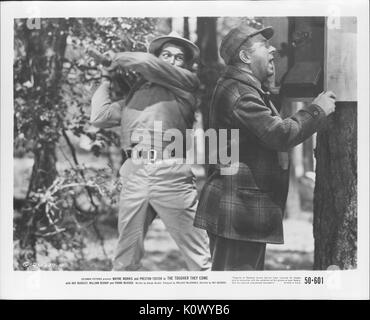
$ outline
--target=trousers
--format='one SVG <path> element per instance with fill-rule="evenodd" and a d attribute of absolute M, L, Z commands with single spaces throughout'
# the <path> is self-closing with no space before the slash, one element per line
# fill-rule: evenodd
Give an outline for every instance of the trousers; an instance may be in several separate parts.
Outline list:
<path fill-rule="evenodd" d="M 229 239 L 215 235 L 211 233 L 208 233 L 210 241 L 210 249 L 212 257 L 212 271 L 232 271 L 255 270 L 264 270 L 266 243 L 253 242 Z"/>
<path fill-rule="evenodd" d="M 118 228 L 119 235 L 113 263 L 113 270 L 139 270 L 142 266 L 140 262 L 144 254 L 144 239 L 149 226 L 157 215 L 161 219 L 182 253 L 189 270 L 201 271 L 210 270 L 211 266 L 211 259 L 209 249 L 209 241 L 206 231 L 192 226 L 197 206 L 197 192 L 195 182 L 195 178 L 190 165 L 178 163 L 172 159 L 158 161 L 141 165 L 135 165 L 130 158 L 121 167 L 120 174 L 122 181 L 122 188 L 119 205 Z"/>

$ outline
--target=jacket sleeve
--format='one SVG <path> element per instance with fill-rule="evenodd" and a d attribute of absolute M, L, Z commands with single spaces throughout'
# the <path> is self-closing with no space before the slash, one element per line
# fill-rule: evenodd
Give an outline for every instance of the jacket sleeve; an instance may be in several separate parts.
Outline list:
<path fill-rule="evenodd" d="M 121 117 L 121 111 L 124 104 L 124 100 L 111 103 L 109 95 L 109 82 L 103 82 L 98 88 L 92 97 L 90 121 L 93 126 L 100 128 L 108 128 L 120 125 Z"/>
<path fill-rule="evenodd" d="M 124 52 L 122 53 L 118 53 L 113 61 L 112 68 L 117 64 L 125 68 L 129 68 L 139 73 L 147 80 L 171 89 L 175 88 L 189 92 L 194 92 L 199 86 L 199 80 L 197 76 L 189 70 L 175 66 L 163 61 L 150 53 L 138 52 Z"/>
<path fill-rule="evenodd" d="M 251 93 L 243 94 L 237 101 L 233 110 L 233 115 L 238 122 L 261 140 L 267 147 L 277 151 L 285 151 L 299 144 L 316 132 L 323 121 L 326 117 L 325 113 L 318 105 L 312 104 L 304 107 L 290 117 L 283 119 L 278 115 L 273 115 L 271 109 L 266 106 L 264 102 L 257 93 Z"/>

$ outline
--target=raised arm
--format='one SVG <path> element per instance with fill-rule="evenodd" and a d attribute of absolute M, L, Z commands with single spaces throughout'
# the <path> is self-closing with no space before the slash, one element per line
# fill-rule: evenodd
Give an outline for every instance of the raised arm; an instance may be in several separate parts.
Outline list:
<path fill-rule="evenodd" d="M 93 126 L 100 128 L 108 128 L 120 125 L 121 117 L 121 111 L 125 101 L 112 102 L 109 96 L 109 85 L 110 85 L 108 81 L 103 81 L 94 94 L 92 98 L 91 107 L 91 112 L 90 121 Z"/>
<path fill-rule="evenodd" d="M 125 68 L 129 68 L 143 75 L 145 79 L 151 82 L 156 83 L 171 89 L 179 89 L 192 93 L 199 87 L 199 78 L 193 73 L 186 69 L 174 66 L 164 61 L 149 53 L 139 52 L 123 52 L 116 55 L 113 61 L 112 68 L 113 68 L 119 65 Z"/>

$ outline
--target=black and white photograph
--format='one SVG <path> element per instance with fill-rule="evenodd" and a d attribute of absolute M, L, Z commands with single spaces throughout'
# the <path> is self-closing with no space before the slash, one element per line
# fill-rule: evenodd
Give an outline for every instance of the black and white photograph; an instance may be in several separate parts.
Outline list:
<path fill-rule="evenodd" d="M 116 291 L 127 281 L 125 289 L 148 285 L 148 291 L 171 286 L 170 280 L 181 280 L 188 293 L 194 290 L 189 277 L 201 286 L 214 285 L 220 298 L 224 289 L 217 281 L 226 283 L 228 289 L 239 286 L 235 293 L 257 286 L 267 294 L 264 285 L 287 286 L 291 295 L 302 286 L 326 287 L 325 297 L 338 288 L 338 296 L 351 295 L 345 286 L 359 287 L 364 274 L 368 272 L 369 225 L 368 190 L 368 3 L 356 0 L 352 14 L 343 3 L 323 2 L 323 11 L 309 1 L 191 1 L 118 2 L 93 2 L 89 10 L 81 14 L 87 3 L 70 3 L 58 14 L 56 1 L 44 5 L 25 2 L 27 15 L 17 13 L 21 3 L 2 3 L 2 8 L 13 18 L 2 21 L 1 65 L 9 65 L 1 73 L 1 174 L 2 218 L 1 258 L 5 257 L 0 274 L 11 273 L 13 277 L 33 277 L 27 285 L 38 283 L 29 296 L 42 297 L 43 276 L 56 279 L 66 292 L 81 283 L 87 291 L 97 271 L 96 283 Z M 368 282 L 364 284 L 354 296 L 368 296 Z M 339 275 L 339 283 L 327 285 L 333 274 Z M 356 280 L 352 282 L 342 277 L 344 271 Z"/>

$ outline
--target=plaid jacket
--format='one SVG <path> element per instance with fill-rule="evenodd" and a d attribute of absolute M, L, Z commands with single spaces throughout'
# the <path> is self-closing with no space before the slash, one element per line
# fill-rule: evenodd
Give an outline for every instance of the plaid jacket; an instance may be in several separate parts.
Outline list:
<path fill-rule="evenodd" d="M 201 192 L 194 224 L 198 227 L 203 228 L 214 234 L 230 239 L 252 241 L 268 243 L 284 243 L 282 222 L 284 209 L 287 197 L 289 180 L 288 155 L 288 149 L 302 142 L 314 133 L 326 117 L 324 111 L 317 105 L 306 106 L 290 117 L 283 120 L 269 99 L 269 95 L 261 89 L 261 84 L 250 73 L 233 66 L 229 66 L 224 75 L 219 79 L 212 98 L 210 112 L 210 127 L 217 129 L 239 129 L 239 169 L 235 175 L 220 175 L 221 164 L 210 165 L 207 180 Z"/>

